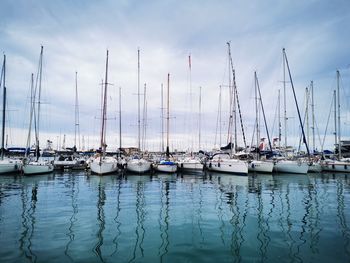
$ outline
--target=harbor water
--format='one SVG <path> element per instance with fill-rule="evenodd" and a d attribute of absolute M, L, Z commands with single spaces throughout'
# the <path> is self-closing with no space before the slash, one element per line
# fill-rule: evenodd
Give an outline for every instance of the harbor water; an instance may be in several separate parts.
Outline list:
<path fill-rule="evenodd" d="M 168 174 L 94 176 L 84 172 L 73 171 L 31 176 L 9 175 L 0 175 L 0 262 L 214 262 L 350 262 L 350 176 L 345 174 L 319 174 L 297 175 L 285 174 L 275 175 L 250 174 L 246 176 L 238 176 L 214 173 L 188 174 Z"/>

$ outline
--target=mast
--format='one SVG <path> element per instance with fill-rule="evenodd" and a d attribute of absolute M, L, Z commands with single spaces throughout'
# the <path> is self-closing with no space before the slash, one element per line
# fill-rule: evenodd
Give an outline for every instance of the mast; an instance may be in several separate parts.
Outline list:
<path fill-rule="evenodd" d="M 102 157 L 104 157 L 106 149 L 106 120 L 107 102 L 107 94 L 108 76 L 108 60 L 109 52 L 107 49 L 106 55 L 106 59 L 105 78 L 104 86 L 103 99 L 102 120 L 101 131 L 101 147 L 102 153 L 100 159 L 101 161 Z"/>
<path fill-rule="evenodd" d="M 334 127 L 335 131 L 334 129 L 335 146 L 335 148 L 338 142 L 337 141 L 337 113 L 336 109 L 337 111 L 336 106 L 337 108 L 336 103 L 336 91 L 335 89 L 333 94 L 334 106 Z"/>
<path fill-rule="evenodd" d="M 80 134 L 79 117 L 79 108 L 78 91 L 77 76 L 77 72 L 75 72 L 75 131 L 74 144 L 75 152 L 77 149 L 77 133 L 78 135 L 78 149 L 80 149 Z"/>
<path fill-rule="evenodd" d="M 39 64 L 39 84 L 38 103 L 38 109 L 36 127 L 37 125 L 36 134 L 36 158 L 38 161 L 40 152 L 39 139 L 40 116 L 41 100 L 41 91 L 42 73 L 42 69 L 43 51 L 43 46 L 41 46 L 41 50 Z"/>
<path fill-rule="evenodd" d="M 234 110 L 233 106 L 233 102 L 234 94 L 232 90 L 232 83 L 230 71 L 230 62 L 231 64 L 230 57 L 230 42 L 227 42 L 228 50 L 228 75 L 229 97 L 230 98 L 229 105 L 229 116 L 228 135 L 228 143 L 230 144 L 231 156 L 233 152 L 232 141 L 232 135 L 233 117 Z"/>
<path fill-rule="evenodd" d="M 261 108 L 263 115 L 265 127 L 268 140 L 270 149 L 272 153 L 272 148 L 269 132 L 267 124 L 266 117 L 263 105 L 261 94 L 260 88 L 257 76 L 256 77 L 256 82 L 259 96 L 259 100 L 260 102 Z"/>
<path fill-rule="evenodd" d="M 255 107 L 256 121 L 255 119 L 256 125 L 256 148 L 257 160 L 259 160 L 259 156 L 258 152 L 259 146 L 259 128 L 258 111 L 258 103 L 257 86 L 257 74 L 255 70 L 254 74 L 255 92 Z"/>
<path fill-rule="evenodd" d="M 161 152 L 164 152 L 164 113 L 163 96 L 163 82 L 161 85 Z"/>
<path fill-rule="evenodd" d="M 121 87 L 119 87 L 119 148 L 120 152 L 122 148 L 122 129 L 121 125 L 122 121 L 121 116 Z M 121 154 L 121 152 L 119 153 Z"/>
<path fill-rule="evenodd" d="M 140 131 L 140 50 L 138 47 L 137 54 L 138 62 L 137 67 L 138 65 L 137 80 L 137 86 L 138 90 L 137 94 L 138 98 L 138 152 L 140 152 L 141 145 L 140 136 L 141 136 Z"/>
<path fill-rule="evenodd" d="M 170 73 L 168 73 L 167 80 L 167 130 L 166 147 L 166 155 L 168 159 L 170 155 L 169 150 L 169 123 L 170 117 L 169 113 L 170 109 L 169 110 L 170 105 L 169 102 L 170 94 L 169 96 L 170 86 Z"/>
<path fill-rule="evenodd" d="M 283 83 L 284 101 L 284 131 L 285 149 L 286 152 L 287 148 L 287 119 L 286 102 L 286 77 L 285 75 L 286 71 L 285 67 L 286 61 L 285 49 L 283 47 Z"/>
<path fill-rule="evenodd" d="M 4 158 L 4 153 L 5 149 L 4 145 L 5 135 L 5 119 L 6 113 L 5 115 L 6 105 L 6 66 L 6 55 L 4 55 L 2 71 L 1 73 L 3 90 L 3 102 L 2 121 L 2 128 L 1 147 L 1 160 L 5 159 Z M 0 85 L 1 87 L 1 82 Z"/>
<path fill-rule="evenodd" d="M 338 69 L 337 72 L 337 89 L 338 109 L 338 155 L 339 161 L 341 158 L 341 127 L 340 110 L 340 91 L 339 87 L 340 77 L 340 73 Z"/>
<path fill-rule="evenodd" d="M 146 82 L 144 85 L 144 92 L 143 111 L 142 132 L 142 147 L 143 151 L 145 151 L 145 147 L 146 133 Z"/>
<path fill-rule="evenodd" d="M 310 86 L 311 92 L 311 101 L 312 117 L 312 140 L 313 148 L 312 146 L 313 152 L 314 155 L 315 153 L 315 123 L 314 106 L 315 106 L 314 103 L 314 89 L 313 82 L 312 80 Z"/>
<path fill-rule="evenodd" d="M 198 137 L 199 137 L 198 142 L 198 152 L 201 148 L 201 93 L 202 87 L 199 87 L 199 126 L 198 124 L 199 129 L 198 134 L 199 132 Z"/>
<path fill-rule="evenodd" d="M 306 103 L 305 107 L 306 106 L 305 110 L 306 124 L 307 141 L 308 143 L 310 142 L 309 125 L 309 99 L 310 95 L 309 94 L 309 90 L 307 86 L 305 91 L 306 95 Z"/>
<path fill-rule="evenodd" d="M 222 86 L 220 85 L 219 102 L 219 149 L 220 149 L 222 141 L 222 131 L 221 127 L 222 123 Z"/>
<path fill-rule="evenodd" d="M 299 108 L 297 101 L 296 95 L 293 82 L 291 75 L 291 74 L 287 57 L 285 51 L 285 49 L 283 49 L 283 50 L 285 61 L 288 71 L 289 78 L 291 85 L 293 93 L 293 95 L 297 111 L 300 125 L 301 127 L 303 139 L 303 141 L 306 147 L 308 157 L 310 158 L 310 154 L 307 140 L 306 140 L 304 128 L 301 118 L 301 116 Z"/>
<path fill-rule="evenodd" d="M 193 111 L 193 104 L 192 99 L 193 101 L 192 86 L 192 76 L 191 55 L 190 53 L 188 57 L 189 65 L 189 80 L 190 98 L 190 116 L 189 127 L 191 134 L 191 143 L 190 150 L 191 154 L 192 154 L 194 146 L 193 129 L 192 120 L 193 122 L 194 117 L 192 113 Z"/>
<path fill-rule="evenodd" d="M 30 154 L 30 146 L 31 132 L 32 120 L 33 116 L 34 100 L 33 94 L 34 90 L 34 75 L 32 72 L 31 76 L 31 80 L 30 99 L 30 114 L 29 129 L 27 139 L 27 143 L 26 147 L 25 156 L 26 158 L 28 155 L 28 149 Z"/>
<path fill-rule="evenodd" d="M 281 147 L 281 138 L 282 134 L 281 125 L 280 107 L 280 88 L 278 91 L 278 147 L 280 151 Z"/>

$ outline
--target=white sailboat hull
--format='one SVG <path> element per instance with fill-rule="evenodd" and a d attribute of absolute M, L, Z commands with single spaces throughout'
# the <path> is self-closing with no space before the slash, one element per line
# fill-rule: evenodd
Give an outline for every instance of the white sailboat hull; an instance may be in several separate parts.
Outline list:
<path fill-rule="evenodd" d="M 151 162 L 148 161 L 144 159 L 133 159 L 127 162 L 127 169 L 129 172 L 136 173 L 143 173 L 147 172 L 151 170 Z"/>
<path fill-rule="evenodd" d="M 281 161 L 277 161 L 274 165 L 273 171 L 279 173 L 289 173 L 302 174 L 306 174 L 308 171 L 309 167 L 307 163 L 305 162 L 296 161 L 286 160 L 279 160 Z"/>
<path fill-rule="evenodd" d="M 72 168 L 76 166 L 77 166 L 78 163 L 77 160 L 72 160 L 74 161 L 54 161 L 54 168 L 57 169 L 63 169 Z"/>
<path fill-rule="evenodd" d="M 331 172 L 335 172 L 350 173 L 350 162 L 336 161 L 328 161 L 322 164 L 322 170 L 324 171 Z"/>
<path fill-rule="evenodd" d="M 177 168 L 178 168 L 176 163 L 169 164 L 167 163 L 159 163 L 155 165 L 155 170 L 159 172 L 169 173 L 173 173 L 177 172 Z"/>
<path fill-rule="evenodd" d="M 94 159 L 90 165 L 91 172 L 96 174 L 101 175 L 112 173 L 117 171 L 118 169 L 118 163 L 116 159 L 108 157 L 109 158 L 104 158 L 101 160 L 98 158 Z"/>
<path fill-rule="evenodd" d="M 21 161 L 17 160 L 9 159 L 3 159 L 5 160 L 0 160 L 0 174 L 16 172 L 18 172 L 21 170 L 22 166 L 22 165 Z"/>
<path fill-rule="evenodd" d="M 224 159 L 220 160 L 211 160 L 208 165 L 208 169 L 211 171 L 222 172 L 236 174 L 248 174 L 248 164 L 245 162 L 240 160 L 234 159 Z"/>
<path fill-rule="evenodd" d="M 53 164 L 45 162 L 30 162 L 27 164 L 23 165 L 23 172 L 25 175 L 38 174 L 50 173 L 53 172 L 54 168 Z"/>
<path fill-rule="evenodd" d="M 179 169 L 185 171 L 202 171 L 204 166 L 199 160 L 183 160 L 178 162 Z"/>
<path fill-rule="evenodd" d="M 257 172 L 268 173 L 272 173 L 274 166 L 273 162 L 262 161 L 254 160 L 248 164 L 248 168 L 249 172 Z"/>

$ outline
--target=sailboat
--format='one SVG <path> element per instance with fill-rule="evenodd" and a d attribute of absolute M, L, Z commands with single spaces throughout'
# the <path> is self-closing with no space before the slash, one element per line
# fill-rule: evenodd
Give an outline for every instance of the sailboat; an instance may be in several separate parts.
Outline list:
<path fill-rule="evenodd" d="M 230 152 L 219 152 L 210 157 L 206 164 L 207 168 L 211 171 L 223 172 L 227 173 L 248 175 L 248 164 L 246 161 L 240 160 L 234 157 L 233 153 L 236 153 L 237 143 L 236 117 L 236 105 L 238 97 L 237 89 L 235 79 L 235 71 L 233 67 L 232 59 L 231 55 L 230 42 L 227 42 L 228 48 L 228 53 L 229 63 L 228 62 L 229 70 L 232 74 L 232 80 L 231 75 L 229 72 L 229 80 L 230 100 L 230 112 L 229 123 L 228 146 L 220 148 L 222 149 L 224 148 L 230 150 Z M 235 141 L 233 146 L 232 142 L 232 128 L 234 125 L 235 137 Z"/>
<path fill-rule="evenodd" d="M 309 101 L 311 96 L 311 107 L 312 127 L 312 147 L 313 145 L 312 153 L 309 159 L 308 166 L 309 164 L 308 172 L 318 173 L 322 171 L 322 167 L 319 159 L 315 154 L 315 121 L 314 108 L 314 104 L 313 81 L 311 81 L 309 90 L 308 86 L 305 90 L 306 96 L 306 102 L 305 117 L 307 132 L 307 141 L 310 142 L 309 137 L 310 139 L 309 132 Z M 301 138 L 300 141 L 301 143 Z"/>
<path fill-rule="evenodd" d="M 22 162 L 19 160 L 11 158 L 5 158 L 4 153 L 5 155 L 5 147 L 4 143 L 5 139 L 5 127 L 6 105 L 6 55 L 4 55 L 2 70 L 1 72 L 0 85 L 3 89 L 3 102 L 2 123 L 2 127 L 1 148 L 0 169 L 0 174 L 6 173 L 17 172 L 21 170 Z"/>
<path fill-rule="evenodd" d="M 191 151 L 189 155 L 182 157 L 178 162 L 179 169 L 182 171 L 196 172 L 200 172 L 203 171 L 204 165 L 198 156 L 195 156 L 193 152 L 193 147 L 191 147 Z M 198 125 L 198 150 L 200 150 L 201 146 L 201 91 L 202 87 L 199 87 L 199 104 Z M 191 56 L 189 56 L 189 74 L 190 96 L 190 100 L 192 100 L 192 96 L 191 69 L 192 69 Z M 192 101 L 190 101 L 191 106 L 190 109 L 190 113 L 192 116 Z M 193 132 L 192 130 L 191 133 Z"/>
<path fill-rule="evenodd" d="M 33 160 L 27 159 L 28 153 L 26 150 L 26 157 L 24 160 L 23 168 L 23 172 L 25 175 L 38 174 L 49 173 L 53 171 L 54 167 L 52 163 L 46 160 L 40 159 L 39 160 L 40 154 L 39 139 L 40 117 L 41 93 L 42 84 L 41 86 L 42 74 L 43 50 L 43 46 L 41 46 L 41 50 L 40 54 L 38 74 L 37 75 L 35 87 L 33 87 L 34 80 L 33 79 L 33 73 L 31 80 L 31 102 L 30 119 L 28 135 L 27 142 L 27 150 L 30 146 L 30 138 L 32 121 L 34 116 L 35 134 L 35 159 Z M 35 112 L 36 96 L 38 90 L 37 113 Z"/>
<path fill-rule="evenodd" d="M 304 141 L 309 157 L 309 151 L 308 144 L 306 140 L 303 125 L 301 118 L 299 108 L 297 102 L 293 83 L 288 62 L 286 54 L 284 47 L 282 51 L 283 55 L 283 72 L 284 78 L 283 82 L 284 92 L 284 120 L 285 126 L 284 124 L 285 140 L 285 150 L 287 150 L 287 129 L 286 124 L 287 126 L 286 103 L 286 87 L 285 70 L 286 65 L 287 67 L 290 81 L 298 114 L 300 124 L 302 131 L 303 141 Z M 308 171 L 308 163 L 301 160 L 302 159 L 296 160 L 289 160 L 285 158 L 276 158 L 274 161 L 274 167 L 273 171 L 280 173 L 285 173 L 306 174 Z"/>
<path fill-rule="evenodd" d="M 322 165 L 322 171 L 335 172 L 350 173 L 350 161 L 347 157 L 347 159 L 342 159 L 342 151 L 341 146 L 342 148 L 341 135 L 341 131 L 340 110 L 340 91 L 339 87 L 340 77 L 340 73 L 338 69 L 337 72 L 337 91 L 334 90 L 334 95 L 335 117 L 335 146 L 338 146 L 338 154 L 337 159 L 329 160 L 324 161 L 321 165 Z M 338 111 L 336 111 L 336 107 L 338 107 Z"/>
<path fill-rule="evenodd" d="M 259 130 L 259 124 L 258 111 L 259 111 L 258 107 L 260 103 L 264 119 L 266 131 L 270 148 L 270 151 L 272 151 L 271 141 L 270 138 L 266 122 L 265 114 L 263 105 L 261 95 L 258 79 L 257 74 L 258 73 L 254 72 L 255 86 L 255 94 L 256 122 L 256 159 L 249 162 L 248 165 L 249 165 L 248 170 L 252 172 L 258 172 L 271 173 L 273 169 L 273 163 L 265 160 L 261 160 L 260 157 L 260 150 L 263 150 L 263 148 L 264 147 L 260 147 L 260 144 L 263 146 L 263 141 L 260 143 L 260 139 L 261 141 Z"/>
<path fill-rule="evenodd" d="M 106 134 L 107 112 L 107 96 L 108 74 L 108 57 L 109 53 L 107 49 L 106 60 L 105 76 L 104 85 L 104 90 L 102 95 L 103 101 L 102 109 L 101 126 L 101 133 L 100 146 L 101 152 L 94 157 L 90 165 L 91 172 L 96 174 L 101 175 L 112 173 L 118 170 L 118 162 L 115 158 L 110 156 L 106 156 L 106 146 L 107 148 L 106 139 Z"/>
<path fill-rule="evenodd" d="M 138 154 L 131 157 L 127 162 L 126 166 L 128 171 L 134 173 L 145 173 L 151 170 L 151 163 L 150 161 L 145 159 L 141 154 L 141 135 L 140 128 L 141 130 L 140 123 L 140 51 L 138 48 L 138 95 L 137 93 L 138 99 Z M 146 96 L 145 93 L 144 96 Z"/>
<path fill-rule="evenodd" d="M 177 163 L 173 161 L 170 157 L 169 144 L 169 131 L 170 125 L 169 127 L 170 119 L 170 114 L 169 93 L 170 87 L 169 89 L 170 81 L 170 75 L 168 72 L 167 83 L 167 118 L 166 116 L 167 124 L 167 130 L 166 149 L 166 158 L 161 160 L 153 166 L 158 172 L 173 173 L 177 171 Z"/>

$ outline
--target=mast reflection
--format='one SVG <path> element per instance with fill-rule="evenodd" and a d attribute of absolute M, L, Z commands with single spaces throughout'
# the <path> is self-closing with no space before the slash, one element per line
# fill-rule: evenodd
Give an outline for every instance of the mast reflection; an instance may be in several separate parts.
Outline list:
<path fill-rule="evenodd" d="M 71 200 L 72 214 L 69 220 L 70 223 L 67 234 L 69 238 L 69 240 L 66 246 L 64 254 L 71 260 L 69 261 L 74 261 L 70 254 L 69 253 L 70 246 L 72 242 L 73 242 L 75 238 L 74 229 L 74 225 L 77 220 L 78 208 L 77 199 L 79 192 L 79 186 L 76 187 L 76 176 L 71 174 L 69 175 L 69 179 L 68 181 L 71 186 L 71 190 L 70 194 Z"/>
<path fill-rule="evenodd" d="M 161 235 L 160 236 L 162 241 L 160 246 L 159 249 L 158 255 L 160 256 L 160 262 L 164 262 L 164 259 L 168 252 L 169 242 L 169 232 L 168 234 L 169 228 L 169 204 L 170 200 L 169 195 L 170 185 L 169 181 L 165 181 L 165 182 L 160 181 L 161 183 L 161 200 L 160 198 L 161 207 L 159 215 L 159 221 L 160 231 Z"/>
<path fill-rule="evenodd" d="M 104 185 L 102 181 L 103 177 L 99 177 L 98 192 L 97 213 L 97 219 L 99 226 L 97 233 L 97 242 L 94 249 L 95 254 L 96 254 L 101 262 L 105 262 L 102 255 L 101 248 L 103 244 L 104 241 L 103 236 L 103 232 L 105 228 L 105 220 L 104 207 L 106 199 L 105 189 Z"/>

